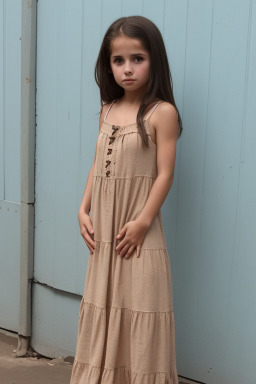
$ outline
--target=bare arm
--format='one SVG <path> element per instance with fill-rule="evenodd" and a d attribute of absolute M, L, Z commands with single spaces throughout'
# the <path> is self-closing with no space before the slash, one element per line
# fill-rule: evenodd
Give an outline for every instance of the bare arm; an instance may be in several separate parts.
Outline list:
<path fill-rule="evenodd" d="M 177 113 L 174 107 L 168 103 L 165 102 L 160 104 L 151 118 L 151 124 L 155 127 L 157 146 L 157 161 L 158 175 L 152 187 L 145 205 L 143 209 L 137 218 L 142 223 L 147 227 L 149 227 L 160 209 L 172 185 L 174 177 L 174 173 L 176 152 L 176 145 L 178 130 L 178 126 Z"/>
<path fill-rule="evenodd" d="M 178 116 L 176 110 L 171 104 L 165 102 L 160 104 L 151 118 L 151 124 L 155 127 L 157 146 L 157 163 L 158 175 L 151 189 L 146 202 L 142 210 L 135 220 L 132 220 L 124 225 L 116 237 L 122 241 L 117 245 L 116 250 L 121 257 L 130 258 L 136 246 L 137 257 L 140 257 L 140 250 L 146 233 L 164 201 L 173 182 L 176 152 L 176 143 L 178 136 Z"/>
<path fill-rule="evenodd" d="M 94 161 L 92 166 L 89 172 L 87 179 L 81 204 L 79 210 L 80 211 L 82 211 L 88 214 L 89 214 L 91 205 L 92 186 L 93 184 L 93 176 L 94 170 L 95 158 L 94 156 Z"/>
<path fill-rule="evenodd" d="M 80 229 L 80 233 L 89 249 L 92 254 L 96 247 L 96 243 L 94 240 L 94 230 L 92 224 L 91 218 L 89 214 L 91 207 L 91 202 L 93 182 L 93 177 L 95 164 L 96 154 L 97 143 L 96 142 L 95 154 L 93 163 L 90 171 L 88 175 L 86 184 L 81 204 L 78 213 L 78 218 Z M 107 105 L 104 105 L 101 110 L 99 122 L 99 132 L 100 134 L 100 129 L 104 118 L 105 110 L 107 107 Z"/>

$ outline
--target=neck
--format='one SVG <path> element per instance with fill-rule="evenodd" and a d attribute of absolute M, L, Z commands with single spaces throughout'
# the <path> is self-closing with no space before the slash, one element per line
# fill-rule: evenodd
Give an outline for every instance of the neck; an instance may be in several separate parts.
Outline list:
<path fill-rule="evenodd" d="M 123 94 L 122 100 L 129 104 L 141 104 L 141 102 L 145 93 L 145 89 L 143 89 L 141 90 L 132 92 L 130 91 L 124 91 L 124 96 Z"/>

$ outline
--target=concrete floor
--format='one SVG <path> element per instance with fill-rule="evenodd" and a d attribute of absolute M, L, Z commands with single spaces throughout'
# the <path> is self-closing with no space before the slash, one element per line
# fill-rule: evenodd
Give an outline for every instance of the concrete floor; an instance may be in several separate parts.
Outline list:
<path fill-rule="evenodd" d="M 72 357 L 52 359 L 43 357 L 32 351 L 30 352 L 28 357 L 16 357 L 15 353 L 18 343 L 18 336 L 14 333 L 8 332 L 0 329 L 0 383 L 3 384 L 69 384 L 73 361 Z M 193 382 L 180 378 L 179 384 L 193 384 Z"/>
<path fill-rule="evenodd" d="M 66 361 L 62 359 L 52 359 L 43 357 L 34 352 L 31 352 L 29 357 L 16 357 L 15 353 L 18 343 L 18 338 L 16 334 L 0 330 L 0 383 L 3 384 L 69 384 L 70 380 L 73 360 Z"/>

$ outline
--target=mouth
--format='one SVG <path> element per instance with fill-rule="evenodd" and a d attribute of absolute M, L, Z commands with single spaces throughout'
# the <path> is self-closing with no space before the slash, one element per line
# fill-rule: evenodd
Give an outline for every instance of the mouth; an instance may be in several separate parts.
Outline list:
<path fill-rule="evenodd" d="M 134 82 L 136 80 L 134 79 L 126 79 L 122 81 L 126 83 Z"/>

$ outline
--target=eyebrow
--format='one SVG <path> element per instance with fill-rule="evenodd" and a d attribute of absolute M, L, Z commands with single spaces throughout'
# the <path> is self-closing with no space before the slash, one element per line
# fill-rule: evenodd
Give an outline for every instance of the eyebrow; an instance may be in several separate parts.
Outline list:
<path fill-rule="evenodd" d="M 146 56 L 146 54 L 141 53 L 137 53 L 135 54 L 131 54 L 131 56 Z M 115 56 L 110 56 L 113 58 L 121 57 L 123 55 L 113 55 Z"/>

